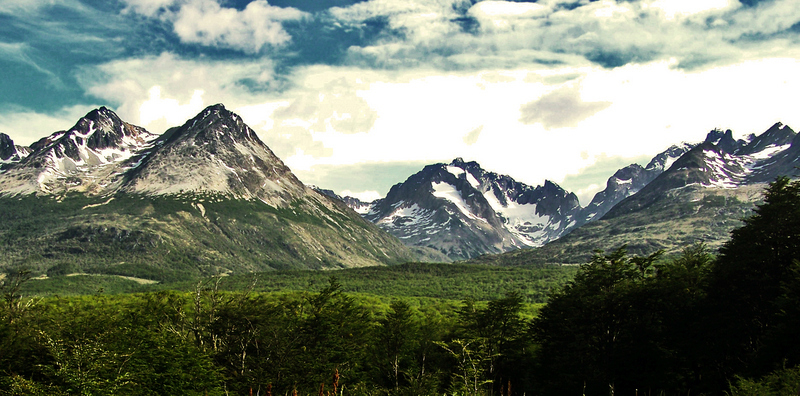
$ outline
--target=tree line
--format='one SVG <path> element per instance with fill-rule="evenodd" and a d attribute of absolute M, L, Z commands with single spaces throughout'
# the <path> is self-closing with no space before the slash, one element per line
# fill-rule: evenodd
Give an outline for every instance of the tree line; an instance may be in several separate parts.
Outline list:
<path fill-rule="evenodd" d="M 800 182 L 779 178 L 765 190 L 764 201 L 714 256 L 701 244 L 686 247 L 681 255 L 666 257 L 659 251 L 645 256 L 629 255 L 624 247 L 608 252 L 597 251 L 564 288 L 554 294 L 533 320 L 523 316 L 524 298 L 514 291 L 487 303 L 466 300 L 454 311 L 419 310 L 401 298 L 379 312 L 344 293 L 335 277 L 320 293 L 280 294 L 221 291 L 217 280 L 198 285 L 194 292 L 163 291 L 129 295 L 34 299 L 19 296 L 25 273 L 13 274 L 2 281 L 3 305 L 0 311 L 0 394 L 9 395 L 602 395 L 796 395 L 800 390 L 800 208 Z"/>

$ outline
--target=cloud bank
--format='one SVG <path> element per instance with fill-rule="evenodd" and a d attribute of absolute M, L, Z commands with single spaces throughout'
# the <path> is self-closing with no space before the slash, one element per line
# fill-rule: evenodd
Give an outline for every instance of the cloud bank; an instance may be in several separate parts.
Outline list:
<path fill-rule="evenodd" d="M 111 106 L 125 119 L 157 132 L 181 123 L 209 104 L 222 103 L 240 114 L 279 156 L 306 180 L 325 187 L 356 192 L 381 191 L 412 173 L 407 164 L 422 164 L 464 157 L 533 185 L 548 179 L 573 183 L 575 190 L 588 191 L 606 182 L 597 169 L 609 158 L 637 158 L 655 153 L 678 141 L 700 141 L 710 128 L 731 128 L 738 136 L 759 132 L 778 120 L 797 128 L 800 80 L 800 2 L 792 0 L 603 0 L 599 1 L 543 0 L 532 2 L 449 0 L 340 0 L 318 1 L 258 0 L 113 0 L 105 3 L 82 0 L 8 0 L 0 3 L 0 64 L 8 77 L 0 88 L 0 130 L 22 142 L 71 126 L 82 112 L 101 105 Z M 383 171 L 362 184 L 355 170 L 378 164 Z"/>

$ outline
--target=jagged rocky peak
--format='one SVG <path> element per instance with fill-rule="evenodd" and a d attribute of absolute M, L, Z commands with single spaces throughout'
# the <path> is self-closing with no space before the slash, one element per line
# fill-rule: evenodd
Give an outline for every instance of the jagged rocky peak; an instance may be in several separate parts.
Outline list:
<path fill-rule="evenodd" d="M 122 121 L 116 113 L 104 106 L 89 112 L 83 117 L 69 130 L 57 132 L 34 143 L 30 148 L 35 152 L 39 152 L 53 148 L 59 157 L 65 156 L 77 161 L 82 160 L 78 147 L 85 147 L 97 151 L 109 148 L 115 148 L 124 149 L 135 146 L 142 145 L 155 137 L 144 129 Z"/>
<path fill-rule="evenodd" d="M 0 132 L 0 160 L 6 161 L 11 160 L 14 155 L 17 154 L 16 146 L 14 144 L 13 140 L 6 134 Z"/>
<path fill-rule="evenodd" d="M 461 157 L 457 157 L 451 161 L 450 166 L 453 166 L 465 169 L 473 167 L 480 167 L 480 165 L 475 161 L 471 161 L 467 162 Z"/>
<path fill-rule="evenodd" d="M 713 144 L 717 144 L 720 141 L 724 139 L 729 139 L 733 140 L 732 131 L 728 129 L 724 131 L 718 128 L 715 128 L 708 133 L 705 142 L 709 142 Z"/>
<path fill-rule="evenodd" d="M 791 144 L 792 140 L 795 138 L 796 134 L 790 127 L 779 122 L 777 122 L 765 132 L 752 139 L 748 144 L 744 146 L 738 154 L 742 154 L 747 155 L 757 153 L 762 151 L 770 146 L 775 147 Z"/>
<path fill-rule="evenodd" d="M 554 182 L 547 180 L 543 185 L 534 187 L 515 181 L 512 177 L 484 170 L 476 161 L 467 161 L 459 157 L 449 162 L 428 165 L 405 181 L 392 187 L 386 197 L 371 203 L 369 211 L 363 212 L 365 217 L 399 238 L 408 245 L 434 248 L 456 260 L 528 246 L 539 246 L 562 235 L 573 227 L 580 208 L 577 196 L 564 190 Z"/>
<path fill-rule="evenodd" d="M 134 126 L 121 120 L 117 114 L 105 107 L 101 107 L 92 111 L 79 121 L 73 129 L 80 127 L 80 131 L 87 134 L 95 130 L 88 138 L 86 143 L 87 147 L 94 149 L 103 149 L 124 146 L 126 137 L 135 141 L 130 143 L 143 143 L 147 140 L 152 139 L 154 136 L 141 127 Z"/>
<path fill-rule="evenodd" d="M 628 184 L 632 180 L 640 176 L 645 170 L 641 165 L 637 164 L 632 164 L 616 171 L 612 177 L 613 178 L 609 178 L 608 183 L 618 184 Z"/>
<path fill-rule="evenodd" d="M 232 144 L 241 140 L 245 140 L 263 145 L 263 144 L 252 129 L 244 123 L 240 116 L 226 109 L 223 104 L 216 104 L 207 107 L 193 118 L 189 120 L 182 126 L 176 130 L 182 132 L 178 137 L 183 138 L 192 138 L 198 142 L 219 142 L 225 144 Z"/>
<path fill-rule="evenodd" d="M 236 114 L 227 110 L 223 105 L 217 104 L 208 107 L 179 127 L 169 129 L 155 142 L 152 150 L 145 155 L 140 165 L 130 172 L 123 190 L 149 194 L 170 194 L 182 192 L 214 192 L 247 199 L 258 198 L 272 205 L 284 206 L 293 200 L 306 194 L 306 187 L 296 178 L 285 164 L 261 141 L 253 130 Z"/>
<path fill-rule="evenodd" d="M 725 152 L 730 153 L 734 153 L 747 143 L 743 140 L 736 141 L 733 137 L 732 131 L 728 129 L 724 131 L 720 129 L 715 129 L 709 132 L 704 142 L 714 144 Z"/>
<path fill-rule="evenodd" d="M 645 168 L 646 170 L 650 171 L 661 172 L 668 169 L 676 160 L 696 146 L 696 144 L 683 143 L 671 146 L 666 150 L 654 156 Z"/>

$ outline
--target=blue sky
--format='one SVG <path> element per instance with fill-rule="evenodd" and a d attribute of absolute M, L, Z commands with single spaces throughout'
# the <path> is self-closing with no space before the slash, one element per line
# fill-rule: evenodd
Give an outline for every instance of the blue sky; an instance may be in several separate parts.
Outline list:
<path fill-rule="evenodd" d="M 617 168 L 633 162 L 642 163 L 674 143 L 699 141 L 713 128 L 733 129 L 735 137 L 762 132 L 778 120 L 800 129 L 800 2 L 793 0 L 544 0 L 529 2 L 446 0 L 3 0 L 0 4 L 0 130 L 22 145 L 72 125 L 89 110 L 105 104 L 126 120 L 156 133 L 184 122 L 206 106 L 220 102 L 241 115 L 304 182 L 367 198 L 379 196 L 426 164 L 462 157 L 533 186 L 549 179 L 578 194 L 584 206 Z"/>

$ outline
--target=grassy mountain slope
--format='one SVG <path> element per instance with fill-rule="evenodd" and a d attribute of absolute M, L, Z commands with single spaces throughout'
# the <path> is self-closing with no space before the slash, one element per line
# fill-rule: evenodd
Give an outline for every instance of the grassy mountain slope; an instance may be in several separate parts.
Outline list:
<path fill-rule="evenodd" d="M 72 194 L 61 198 L 34 195 L 0 198 L 0 268 L 29 268 L 36 274 L 73 270 L 91 273 L 115 274 L 164 281 L 171 281 L 215 274 L 276 269 L 320 269 L 395 264 L 413 260 L 415 255 L 397 240 L 348 209 L 332 210 L 314 199 L 298 200 L 283 208 L 275 208 L 257 200 L 230 199 L 216 194 L 183 194 L 154 196 L 119 194 L 109 198 Z"/>

